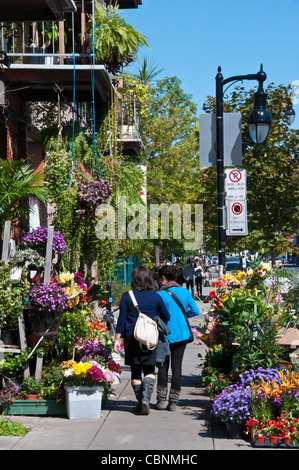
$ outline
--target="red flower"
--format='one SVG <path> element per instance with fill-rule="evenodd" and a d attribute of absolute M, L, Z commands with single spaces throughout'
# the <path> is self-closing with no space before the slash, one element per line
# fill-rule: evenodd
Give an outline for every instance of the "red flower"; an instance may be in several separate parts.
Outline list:
<path fill-rule="evenodd" d="M 212 300 L 212 298 L 216 298 L 217 296 L 215 292 L 216 291 L 211 291 L 209 294 L 209 296 Z"/>

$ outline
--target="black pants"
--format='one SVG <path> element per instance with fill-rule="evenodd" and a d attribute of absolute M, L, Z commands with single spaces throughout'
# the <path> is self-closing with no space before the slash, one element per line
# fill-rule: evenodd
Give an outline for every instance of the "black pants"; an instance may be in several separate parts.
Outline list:
<path fill-rule="evenodd" d="M 197 292 L 201 293 L 199 294 L 202 295 L 202 277 L 196 277 L 195 280 Z"/>
<path fill-rule="evenodd" d="M 151 374 L 155 375 L 155 366 L 153 365 L 145 365 L 133 364 L 130 366 L 131 370 L 131 380 L 135 380 L 135 379 L 143 381 L 142 380 L 142 372 L 144 376 L 144 377 Z"/>
<path fill-rule="evenodd" d="M 167 356 L 163 366 L 159 368 L 158 373 L 158 385 L 163 387 L 167 387 L 168 379 L 168 371 L 171 362 L 171 369 L 172 373 L 171 386 L 173 389 L 180 390 L 181 386 L 182 372 L 182 363 L 187 341 L 183 341 L 179 342 L 170 344 L 170 356 Z"/>

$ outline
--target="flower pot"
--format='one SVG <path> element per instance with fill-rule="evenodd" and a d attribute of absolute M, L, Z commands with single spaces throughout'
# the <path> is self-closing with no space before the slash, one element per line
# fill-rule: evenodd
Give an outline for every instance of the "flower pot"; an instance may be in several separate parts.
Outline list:
<path fill-rule="evenodd" d="M 36 400 L 38 399 L 38 395 L 36 394 L 29 394 L 25 395 L 24 399 L 27 400 Z"/>
<path fill-rule="evenodd" d="M 278 442 L 278 436 L 271 436 L 270 434 L 269 439 L 269 443 L 272 444 L 277 444 Z"/>
<path fill-rule="evenodd" d="M 231 439 L 232 438 L 235 439 L 240 437 L 240 424 L 234 423 L 226 423 L 226 427 L 229 435 Z"/>
<path fill-rule="evenodd" d="M 290 442 L 290 438 L 289 437 L 285 437 L 283 438 L 282 439 L 282 443 L 284 444 L 288 444 L 289 446 Z"/>
<path fill-rule="evenodd" d="M 257 435 L 255 437 L 256 442 L 260 444 L 266 443 L 265 442 L 265 436 Z"/>
<path fill-rule="evenodd" d="M 102 393 L 104 389 L 102 386 L 95 386 L 91 387 L 85 386 L 78 387 L 70 386 L 65 386 L 66 393 L 66 397 L 67 415 L 69 419 L 93 419 L 100 418 L 101 414 L 102 397 Z"/>

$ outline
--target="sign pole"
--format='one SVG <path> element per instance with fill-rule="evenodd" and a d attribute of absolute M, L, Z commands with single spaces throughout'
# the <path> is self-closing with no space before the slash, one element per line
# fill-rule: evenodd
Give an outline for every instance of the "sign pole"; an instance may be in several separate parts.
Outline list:
<path fill-rule="evenodd" d="M 217 162 L 216 166 L 217 170 L 217 230 L 218 234 L 217 245 L 218 256 L 219 276 L 223 276 L 225 269 L 225 241 L 224 220 L 225 202 L 224 179 L 225 178 L 224 171 L 224 161 L 223 118 L 223 77 L 221 73 L 221 67 L 218 67 L 218 72 L 216 76 L 216 144 Z"/>

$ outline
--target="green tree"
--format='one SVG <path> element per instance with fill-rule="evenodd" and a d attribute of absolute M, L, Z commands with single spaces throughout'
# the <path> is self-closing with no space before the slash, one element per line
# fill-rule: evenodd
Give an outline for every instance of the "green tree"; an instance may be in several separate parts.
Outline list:
<path fill-rule="evenodd" d="M 184 92 L 181 86 L 181 81 L 175 77 L 167 77 L 158 81 L 155 87 L 151 89 L 151 93 L 149 113 L 141 128 L 142 139 L 145 145 L 145 152 L 148 166 L 147 179 L 148 204 L 165 204 L 170 205 L 175 203 L 180 205 L 195 202 L 197 194 L 200 190 L 198 183 L 199 158 L 198 154 L 197 111 L 196 105 L 192 101 L 192 97 Z M 166 256 L 166 248 L 168 241 L 164 240 L 163 244 Z M 156 247 L 160 246 L 160 242 L 156 240 Z M 180 251 L 183 244 L 178 243 Z M 176 249 L 173 244 L 172 249 Z"/>
<path fill-rule="evenodd" d="M 272 254 L 273 262 L 276 255 L 292 249 L 285 237 L 298 234 L 299 210 L 298 193 L 299 170 L 298 163 L 298 131 L 291 129 L 288 123 L 287 107 L 291 105 L 292 88 L 281 85 L 277 86 L 270 84 L 266 90 L 268 97 L 267 103 L 272 117 L 272 125 L 267 139 L 263 144 L 257 145 L 251 141 L 248 133 L 247 120 L 250 111 L 253 105 L 253 90 L 246 91 L 243 87 L 236 87 L 227 100 L 224 107 L 224 112 L 242 112 L 242 130 L 243 166 L 247 172 L 247 192 L 249 235 L 245 237 L 227 237 L 227 250 L 231 251 L 251 248 L 255 250 L 264 250 Z M 216 220 L 216 176 L 212 181 L 212 186 L 203 196 L 209 195 L 205 201 L 215 198 L 213 208 L 207 215 L 210 223 Z M 209 96 L 203 110 L 214 113 L 215 105 L 215 99 Z M 202 177 L 207 185 L 207 180 L 206 176 L 212 169 L 202 171 Z M 214 245 L 216 232 L 212 231 Z"/>

